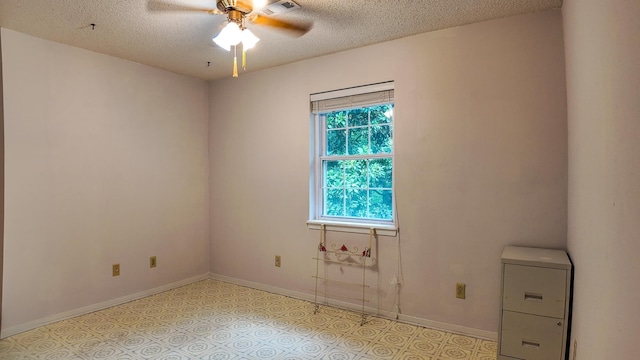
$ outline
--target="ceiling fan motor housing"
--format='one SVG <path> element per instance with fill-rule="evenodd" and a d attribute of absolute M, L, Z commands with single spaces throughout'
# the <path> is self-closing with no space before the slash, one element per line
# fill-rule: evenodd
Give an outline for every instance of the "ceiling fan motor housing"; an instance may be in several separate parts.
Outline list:
<path fill-rule="evenodd" d="M 231 13 L 235 12 L 239 12 L 241 16 L 251 13 L 253 9 L 251 4 L 249 1 L 227 0 L 217 0 L 217 8 L 224 13 L 228 13 L 231 19 Z"/>
<path fill-rule="evenodd" d="M 229 23 L 230 22 L 235 22 L 242 29 L 244 28 L 243 19 L 245 15 L 246 14 L 244 14 L 237 10 L 229 10 L 227 13 Z"/>

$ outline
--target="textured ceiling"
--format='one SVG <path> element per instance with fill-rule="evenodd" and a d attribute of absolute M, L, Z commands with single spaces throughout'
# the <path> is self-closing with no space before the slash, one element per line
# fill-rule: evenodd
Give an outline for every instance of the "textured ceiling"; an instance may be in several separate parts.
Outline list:
<path fill-rule="evenodd" d="M 211 38 L 217 34 L 226 20 L 225 16 L 195 12 L 150 10 L 149 0 L 0 0 L 0 26 L 42 38 L 122 58 L 174 72 L 209 80 L 230 76 L 233 55 L 214 45 Z M 262 40 L 248 54 L 248 71 L 256 70 L 425 32 L 492 19 L 560 7 L 563 0 L 294 0 L 302 8 L 276 16 L 282 20 L 313 21 L 313 30 L 301 37 L 292 37 L 280 31 L 254 25 L 247 26 Z M 215 0 L 162 0 L 175 5 L 176 10 L 180 5 L 215 8 Z"/>

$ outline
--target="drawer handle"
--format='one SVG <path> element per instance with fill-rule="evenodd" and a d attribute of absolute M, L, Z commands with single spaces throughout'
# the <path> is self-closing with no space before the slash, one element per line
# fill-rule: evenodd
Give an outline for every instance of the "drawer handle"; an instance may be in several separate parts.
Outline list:
<path fill-rule="evenodd" d="M 543 302 L 543 296 L 542 294 L 538 294 L 525 292 L 524 296 L 524 300 L 527 301 Z"/>
<path fill-rule="evenodd" d="M 526 340 L 522 340 L 522 347 L 527 348 L 533 348 L 537 349 L 540 348 L 540 343 Z"/>

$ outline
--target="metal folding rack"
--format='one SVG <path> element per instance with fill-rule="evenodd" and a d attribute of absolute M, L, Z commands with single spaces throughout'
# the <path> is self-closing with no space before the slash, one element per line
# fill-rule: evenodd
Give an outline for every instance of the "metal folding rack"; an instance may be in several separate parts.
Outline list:
<path fill-rule="evenodd" d="M 375 228 L 371 228 L 369 234 L 369 242 L 367 247 L 361 252 L 356 245 L 350 248 L 345 245 L 331 244 L 330 248 L 327 247 L 326 238 L 326 226 L 321 224 L 320 233 L 320 241 L 317 250 L 317 254 L 314 260 L 316 260 L 316 268 L 315 281 L 314 314 L 318 313 L 320 306 L 318 299 L 319 293 L 324 295 L 326 299 L 328 296 L 360 301 L 362 305 L 361 312 L 361 325 L 365 325 L 367 315 L 365 311 L 366 294 L 366 290 L 369 286 L 366 283 L 366 272 L 367 266 L 373 265 L 374 261 L 371 256 L 371 252 L 373 241 L 377 236 Z M 362 282 L 348 282 L 320 276 L 320 265 L 321 261 L 325 267 L 328 264 L 338 264 L 347 266 L 358 267 L 362 269 Z M 350 298 L 336 294 L 330 294 L 318 289 L 318 281 L 331 282 L 360 287 L 362 289 L 360 298 Z"/>

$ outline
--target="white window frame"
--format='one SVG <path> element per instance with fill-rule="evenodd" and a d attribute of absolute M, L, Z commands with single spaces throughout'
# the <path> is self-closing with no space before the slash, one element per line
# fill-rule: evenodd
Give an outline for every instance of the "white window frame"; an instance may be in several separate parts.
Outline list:
<path fill-rule="evenodd" d="M 384 220 L 344 217 L 323 217 L 323 205 L 324 199 L 322 162 L 328 158 L 323 155 L 325 146 L 324 135 L 326 130 L 321 114 L 334 111 L 393 103 L 395 110 L 394 89 L 394 81 L 319 93 L 310 95 L 311 109 L 310 126 L 311 130 L 310 145 L 310 157 L 309 218 L 307 224 L 310 229 L 320 229 L 323 225 L 327 230 L 349 232 L 368 233 L 373 227 L 379 235 L 395 236 L 397 232 L 395 184 L 395 145 L 390 154 L 372 154 L 364 157 L 368 159 L 383 158 L 392 158 L 392 208 L 393 216 L 391 220 Z M 339 156 L 331 156 L 331 159 L 340 160 L 359 159 L 363 156 L 343 155 Z M 395 112 L 391 121 L 393 134 L 395 135 Z M 376 94 L 370 99 L 362 97 L 366 94 Z M 350 100 L 356 98 L 356 103 L 350 106 Z"/>

